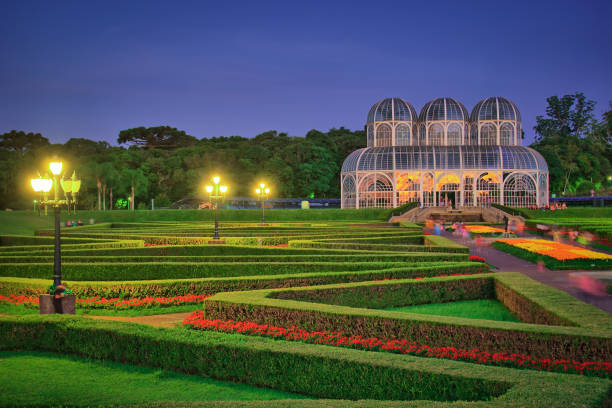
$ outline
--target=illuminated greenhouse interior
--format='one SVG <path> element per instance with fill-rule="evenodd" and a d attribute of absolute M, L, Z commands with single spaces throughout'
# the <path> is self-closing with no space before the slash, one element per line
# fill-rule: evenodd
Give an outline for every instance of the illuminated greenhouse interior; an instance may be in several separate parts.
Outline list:
<path fill-rule="evenodd" d="M 396 207 L 409 202 L 417 202 L 423 207 L 452 205 L 458 207 L 500 204 L 515 207 L 543 206 L 548 204 L 548 168 L 545 160 L 537 151 L 521 145 L 522 136 L 520 112 L 514 103 L 502 97 L 489 97 L 477 103 L 470 114 L 462 103 L 452 98 L 437 98 L 425 104 L 419 115 L 411 104 L 400 98 L 386 98 L 373 105 L 366 118 L 367 146 L 351 153 L 344 161 L 341 172 L 341 208 L 383 208 Z"/>

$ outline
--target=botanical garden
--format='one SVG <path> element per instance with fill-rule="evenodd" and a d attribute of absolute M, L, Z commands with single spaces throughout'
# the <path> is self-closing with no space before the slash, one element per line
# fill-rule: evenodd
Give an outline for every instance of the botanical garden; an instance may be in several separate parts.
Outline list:
<path fill-rule="evenodd" d="M 0 406 L 159 406 L 296 407 L 609 407 L 612 403 L 612 208 L 605 205 L 610 185 L 609 111 L 586 137 L 557 133 L 545 136 L 554 124 L 543 121 L 538 144 L 522 148 L 520 115 L 514 103 L 496 96 L 477 103 L 472 115 L 456 100 L 442 97 L 426 104 L 418 118 L 412 105 L 398 98 L 383 99 L 372 108 L 364 131 L 309 132 L 304 139 L 268 131 L 252 139 L 236 137 L 200 141 L 172 127 L 138 128 L 122 131 L 117 142 L 132 144 L 126 149 L 82 139 L 52 146 L 42 135 L 14 131 L 0 135 L 3 163 L 0 232 Z M 590 170 L 588 207 L 567 206 L 559 201 L 582 189 Z M 277 209 L 268 201 L 272 196 L 302 200 L 300 209 Z M 342 208 L 311 209 L 312 197 L 338 202 Z M 586 147 L 572 159 L 562 148 L 572 143 Z M 193 209 L 177 206 L 188 201 Z"/>

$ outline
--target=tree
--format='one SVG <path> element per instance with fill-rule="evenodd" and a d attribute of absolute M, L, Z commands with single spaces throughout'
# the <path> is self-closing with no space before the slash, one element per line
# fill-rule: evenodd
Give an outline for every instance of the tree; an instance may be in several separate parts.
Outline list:
<path fill-rule="evenodd" d="M 198 140 L 194 137 L 189 135 L 184 131 L 167 126 L 160 126 L 156 127 L 138 127 L 120 131 L 118 139 L 119 144 L 129 143 L 150 149 L 156 148 L 169 149 L 195 145 Z"/>
<path fill-rule="evenodd" d="M 18 152 L 24 155 L 26 151 L 34 150 L 43 147 L 49 146 L 49 140 L 41 135 L 40 133 L 26 133 L 23 131 L 10 130 L 12 131 L 0 135 L 0 148 L 2 148 Z"/>
<path fill-rule="evenodd" d="M 555 96 L 547 98 L 548 105 L 546 109 L 547 117 L 537 116 L 535 130 L 537 135 L 536 140 L 532 147 L 539 151 L 547 161 L 549 169 L 550 191 L 563 194 L 575 193 L 580 185 L 582 191 L 587 185 L 600 186 L 605 183 L 612 166 L 612 148 L 610 142 L 609 122 L 608 111 L 604 115 L 603 122 L 597 122 L 593 114 L 595 102 L 588 100 L 581 92 L 561 97 Z"/>

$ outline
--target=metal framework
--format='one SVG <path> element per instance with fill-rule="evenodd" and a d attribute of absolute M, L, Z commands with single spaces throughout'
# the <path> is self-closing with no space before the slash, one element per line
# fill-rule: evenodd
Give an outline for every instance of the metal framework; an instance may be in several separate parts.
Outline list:
<path fill-rule="evenodd" d="M 401 98 L 387 98 L 376 103 L 368 113 L 366 128 L 368 147 L 355 150 L 344 161 L 341 173 L 341 208 L 394 207 L 409 202 L 419 202 L 421 206 L 453 205 L 458 206 L 488 206 L 494 203 L 518 207 L 541 206 L 548 204 L 548 168 L 544 159 L 537 151 L 520 145 L 521 119 L 515 104 L 505 98 L 493 97 L 480 101 L 469 116 L 464 105 L 452 98 L 438 98 L 426 104 L 417 119 L 415 108 Z"/>

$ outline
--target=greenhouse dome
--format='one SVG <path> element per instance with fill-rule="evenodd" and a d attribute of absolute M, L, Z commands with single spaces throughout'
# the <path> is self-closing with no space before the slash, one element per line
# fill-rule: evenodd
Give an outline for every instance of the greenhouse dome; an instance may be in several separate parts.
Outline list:
<path fill-rule="evenodd" d="M 469 117 L 464 105 L 452 98 L 438 98 L 426 104 L 417 119 L 412 105 L 399 98 L 382 99 L 373 106 L 367 117 L 368 146 L 352 152 L 344 161 L 341 172 L 341 184 L 342 208 L 395 207 L 408 202 L 417 202 L 424 207 L 451 203 L 455 206 L 488 206 L 494 203 L 517 207 L 540 206 L 548 204 L 548 168 L 545 160 L 537 151 L 519 145 L 520 114 L 515 104 L 504 98 L 494 97 L 485 99 L 477 104 Z M 389 129 L 384 138 L 385 143 L 379 143 L 379 125 L 387 125 Z M 406 126 L 408 137 L 399 137 L 398 127 Z M 477 133 L 468 137 L 468 131 L 473 126 Z M 488 134 L 489 127 L 494 130 L 494 138 Z M 512 138 L 506 129 L 512 129 Z M 370 128 L 374 134 L 370 140 Z"/>

